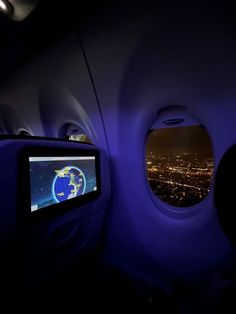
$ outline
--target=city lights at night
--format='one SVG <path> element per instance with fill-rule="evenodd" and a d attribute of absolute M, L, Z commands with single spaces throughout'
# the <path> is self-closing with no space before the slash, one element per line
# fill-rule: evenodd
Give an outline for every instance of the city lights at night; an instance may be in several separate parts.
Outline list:
<path fill-rule="evenodd" d="M 163 201 L 173 206 L 182 207 L 192 206 L 198 203 L 206 197 L 210 189 L 210 184 L 214 168 L 213 158 L 210 140 L 207 131 L 201 126 L 160 129 L 154 130 L 150 135 L 148 139 L 146 157 L 146 164 L 149 183 L 154 193 Z"/>

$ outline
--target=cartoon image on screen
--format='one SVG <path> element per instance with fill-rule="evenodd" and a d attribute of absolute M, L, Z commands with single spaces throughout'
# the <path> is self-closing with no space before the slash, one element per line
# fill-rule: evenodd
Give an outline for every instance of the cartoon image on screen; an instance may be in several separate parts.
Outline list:
<path fill-rule="evenodd" d="M 84 157 L 80 156 L 76 157 L 29 157 L 30 167 L 30 176 L 31 198 L 31 212 L 32 212 L 45 207 L 72 199 L 97 190 L 97 185 L 95 165 L 95 156 L 90 156 Z"/>

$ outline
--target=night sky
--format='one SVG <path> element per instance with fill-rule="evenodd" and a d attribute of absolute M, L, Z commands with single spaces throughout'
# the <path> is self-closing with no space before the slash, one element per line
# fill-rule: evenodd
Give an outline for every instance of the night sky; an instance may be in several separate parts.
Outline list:
<path fill-rule="evenodd" d="M 180 127 L 157 129 L 155 130 L 149 135 L 147 143 L 147 152 L 152 152 L 155 154 L 161 153 L 162 154 L 167 154 L 175 152 L 178 153 L 185 153 L 197 152 L 202 155 L 207 156 L 212 156 L 212 148 L 210 138 L 206 130 L 201 126 L 187 126 L 185 127 Z"/>
<path fill-rule="evenodd" d="M 55 199 L 53 198 L 52 189 L 53 182 L 56 175 L 55 170 L 60 170 L 66 167 L 73 166 L 79 168 L 83 172 L 86 179 L 86 183 L 85 194 L 92 191 L 96 185 L 96 179 L 95 164 L 94 160 L 80 160 L 78 161 L 74 160 L 72 161 L 50 161 L 34 162 L 30 162 L 30 175 L 31 197 L 31 205 L 35 205 L 37 204 L 40 208 L 51 205 L 56 203 Z"/>

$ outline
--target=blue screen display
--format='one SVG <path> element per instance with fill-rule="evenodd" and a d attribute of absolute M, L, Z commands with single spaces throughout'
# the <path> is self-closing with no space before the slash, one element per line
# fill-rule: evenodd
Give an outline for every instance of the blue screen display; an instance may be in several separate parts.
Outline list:
<path fill-rule="evenodd" d="M 95 161 L 95 156 L 76 156 L 56 157 L 29 157 L 30 173 L 31 204 L 31 212 L 35 211 L 39 209 L 71 199 L 97 190 L 97 185 Z"/>

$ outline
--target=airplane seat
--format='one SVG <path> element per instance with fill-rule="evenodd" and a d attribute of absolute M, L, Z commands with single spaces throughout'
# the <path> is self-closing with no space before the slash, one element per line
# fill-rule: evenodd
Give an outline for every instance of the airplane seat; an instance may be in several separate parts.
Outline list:
<path fill-rule="evenodd" d="M 225 235 L 231 243 L 233 250 L 234 254 L 231 259 L 228 263 L 224 275 L 224 283 L 221 289 L 221 294 L 219 298 L 219 302 L 220 306 L 222 312 L 235 310 L 236 282 L 236 271 L 235 267 L 236 259 L 236 252 L 235 248 L 236 244 L 236 227 L 235 229 L 236 221 L 235 188 L 236 166 L 235 162 L 236 158 L 236 145 L 234 144 L 226 150 L 221 159 L 218 166 L 215 177 L 214 195 L 214 199 L 217 212 L 218 219 L 222 229 Z"/>
<path fill-rule="evenodd" d="M 236 243 L 236 232 L 235 225 L 236 221 L 235 204 L 235 186 L 236 168 L 235 164 L 236 156 L 236 145 L 233 145 L 226 151 L 222 158 L 220 162 L 216 173 L 215 182 L 215 186 L 214 195 L 215 203 L 217 210 L 218 218 L 221 226 L 225 234 L 234 246 Z"/>
<path fill-rule="evenodd" d="M 19 302 L 25 304 L 38 302 L 39 298 L 44 296 L 50 291 L 56 294 L 57 284 L 63 283 L 63 276 L 74 267 L 80 275 L 84 272 L 79 267 L 85 266 L 89 256 L 95 256 L 99 246 L 104 218 L 110 197 L 110 184 L 109 163 L 105 152 L 94 145 L 51 139 L 31 137 L 6 136 L 0 139 L 0 182 L 2 190 L 1 197 L 0 242 L 1 255 L 5 260 L 5 267 L 0 270 L 5 279 L 1 286 L 10 286 L 0 297 L 0 303 L 14 303 Z M 53 182 L 53 188 L 46 186 L 46 178 L 50 169 L 42 162 L 54 162 L 58 159 L 59 164 L 54 167 L 58 172 L 65 163 L 69 155 L 69 165 L 75 164 L 75 158 L 81 157 L 79 180 L 79 189 L 82 184 L 83 190 L 82 194 L 78 193 L 67 200 L 60 200 L 64 191 L 56 191 L 56 184 L 67 175 L 52 172 Z M 48 196 L 43 194 L 44 189 L 53 194 L 52 199 L 40 199 Z M 33 204 L 34 193 L 40 194 L 39 204 Z M 72 185 L 74 177 L 70 177 L 69 185 Z M 85 163 L 90 164 L 90 168 L 85 169 Z M 55 155 L 54 161 L 47 161 Z M 62 188 L 62 180 L 58 187 Z M 31 174 L 37 172 L 37 177 Z M 95 159 L 95 165 L 91 164 Z M 41 167 L 41 171 L 37 170 Z"/>

